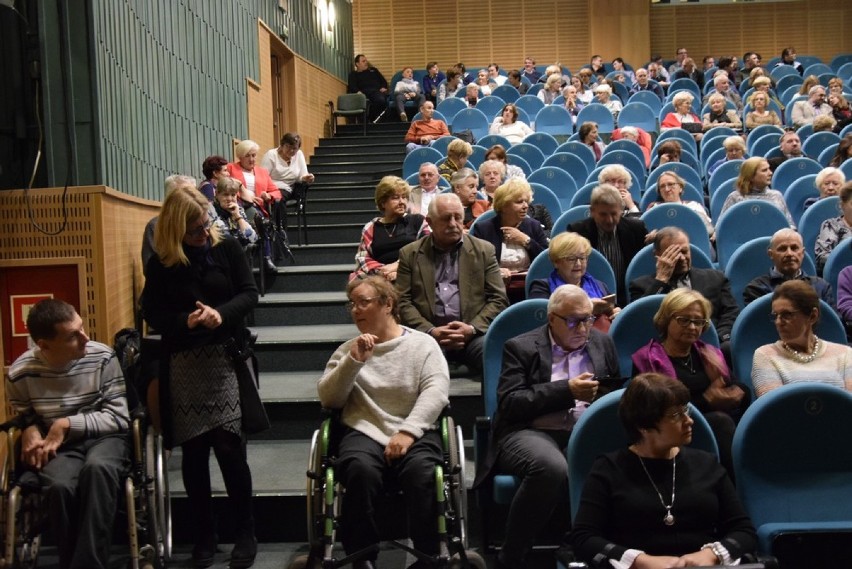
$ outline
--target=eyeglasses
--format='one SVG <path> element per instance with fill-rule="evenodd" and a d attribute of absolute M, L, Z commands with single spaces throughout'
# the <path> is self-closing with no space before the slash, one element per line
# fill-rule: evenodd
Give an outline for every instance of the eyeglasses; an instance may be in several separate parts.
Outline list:
<path fill-rule="evenodd" d="M 371 303 L 380 297 L 370 297 L 368 298 L 363 298 L 352 301 L 351 300 L 346 303 L 345 306 L 347 310 L 352 311 L 356 307 L 363 309 L 368 308 Z"/>
<path fill-rule="evenodd" d="M 660 189 L 679 188 L 681 184 L 674 182 L 670 183 L 666 183 L 660 184 L 658 185 L 658 189 Z"/>
<path fill-rule="evenodd" d="M 709 319 L 695 319 L 684 316 L 675 316 L 674 319 L 677 324 L 683 328 L 687 328 L 692 325 L 700 329 L 706 327 L 709 323 Z"/>
<path fill-rule="evenodd" d="M 201 225 L 191 230 L 187 230 L 186 233 L 188 236 L 195 237 L 201 237 L 205 232 L 209 233 L 211 228 L 213 224 L 213 220 L 209 219 Z"/>
<path fill-rule="evenodd" d="M 786 323 L 792 320 L 795 314 L 799 313 L 799 311 L 787 311 L 778 313 L 773 312 L 769 313 L 770 321 L 774 323 L 780 317 L 781 321 Z"/>
<path fill-rule="evenodd" d="M 578 262 L 583 263 L 587 263 L 589 256 L 569 256 L 561 258 L 570 265 L 574 265 Z"/>
<path fill-rule="evenodd" d="M 592 315 L 585 317 L 580 318 L 574 317 L 567 317 L 556 315 L 556 316 L 564 321 L 568 329 L 572 330 L 577 328 L 580 324 L 590 327 L 595 323 L 596 317 Z"/>
<path fill-rule="evenodd" d="M 679 410 L 675 412 L 663 415 L 672 422 L 675 423 L 683 421 L 691 416 L 691 412 L 689 406 L 684 406 Z"/>

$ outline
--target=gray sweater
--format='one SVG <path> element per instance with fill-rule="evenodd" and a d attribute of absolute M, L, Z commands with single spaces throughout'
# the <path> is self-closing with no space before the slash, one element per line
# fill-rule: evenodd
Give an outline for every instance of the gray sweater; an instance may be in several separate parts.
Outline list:
<path fill-rule="evenodd" d="M 73 360 L 64 370 L 50 367 L 37 347 L 27 351 L 18 358 L 7 371 L 7 395 L 14 414 L 34 413 L 49 427 L 56 419 L 66 417 L 71 421 L 67 441 L 78 441 L 126 431 L 130 422 L 123 374 L 115 353 L 106 345 L 90 340 L 86 346 L 86 355 L 78 360 Z"/>
<path fill-rule="evenodd" d="M 327 408 L 342 409 L 342 422 L 385 446 L 394 434 L 403 430 L 419 439 L 436 421 L 444 407 L 448 404 L 449 376 L 448 366 L 437 342 L 427 334 L 403 327 L 404 333 L 399 337 L 376 345 L 372 356 L 364 363 L 358 362 L 348 354 L 355 339 L 345 342 L 332 355 L 318 384 L 318 392 L 322 405 Z"/>

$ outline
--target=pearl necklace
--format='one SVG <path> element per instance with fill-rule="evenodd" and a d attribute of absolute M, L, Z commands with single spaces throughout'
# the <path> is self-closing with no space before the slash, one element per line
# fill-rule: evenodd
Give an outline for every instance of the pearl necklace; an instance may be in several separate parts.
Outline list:
<path fill-rule="evenodd" d="M 637 454 L 639 461 L 658 497 L 662 505 L 666 510 L 666 515 L 663 517 L 663 521 L 666 526 L 673 526 L 675 522 L 675 518 L 671 512 L 675 501 L 676 466 L 676 457 L 672 459 L 672 487 L 671 504 L 667 505 L 665 503 L 660 492 L 647 469 L 641 456 Z"/>
<path fill-rule="evenodd" d="M 786 342 L 782 342 L 782 346 L 795 362 L 806 364 L 815 360 L 820 346 L 820 339 L 815 336 L 815 344 L 812 352 L 808 353 L 803 353 L 790 347 Z"/>

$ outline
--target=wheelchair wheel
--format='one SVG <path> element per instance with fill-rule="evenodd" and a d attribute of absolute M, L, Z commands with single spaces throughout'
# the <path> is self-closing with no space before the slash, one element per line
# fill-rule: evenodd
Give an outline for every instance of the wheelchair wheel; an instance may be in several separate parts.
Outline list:
<path fill-rule="evenodd" d="M 444 485 L 449 507 L 447 514 L 448 520 L 455 529 L 454 533 L 461 541 L 462 545 L 466 550 L 468 546 L 467 525 L 467 517 L 468 506 L 467 502 L 465 453 L 463 443 L 462 429 L 454 423 L 453 417 L 446 417 L 445 430 L 442 434 L 445 438 L 448 461 L 449 476 L 445 477 Z"/>
<path fill-rule="evenodd" d="M 323 499 L 322 484 L 322 451 L 318 441 L 320 434 L 320 430 L 316 430 L 312 435 L 308 464 L 308 469 L 306 478 L 307 522 L 308 542 L 311 548 L 319 546 L 321 542 L 322 532 L 321 524 Z"/>
<path fill-rule="evenodd" d="M 19 569 L 31 569 L 36 566 L 40 545 L 41 536 L 40 519 L 40 497 L 37 491 L 29 491 L 17 486 L 9 492 L 6 512 L 6 552 L 5 561 L 12 567 Z"/>
<path fill-rule="evenodd" d="M 159 565 L 164 567 L 166 562 L 171 558 L 172 538 L 171 515 L 165 454 L 162 444 L 162 437 L 154 433 L 153 429 L 149 428 L 145 440 L 145 458 L 147 494 L 152 502 L 148 508 L 148 518 L 149 538 L 156 551 L 156 557 Z"/>

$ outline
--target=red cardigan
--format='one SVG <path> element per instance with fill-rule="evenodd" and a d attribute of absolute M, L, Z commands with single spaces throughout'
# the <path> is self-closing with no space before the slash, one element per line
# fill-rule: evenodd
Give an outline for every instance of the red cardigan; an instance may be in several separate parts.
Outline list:
<path fill-rule="evenodd" d="M 256 165 L 254 169 L 255 181 L 255 194 L 259 196 L 264 191 L 271 195 L 276 202 L 280 200 L 282 196 L 279 189 L 275 185 L 270 176 L 269 172 L 264 168 Z M 226 165 L 232 177 L 239 180 L 245 185 L 246 183 L 243 170 L 239 163 L 234 162 Z"/>

